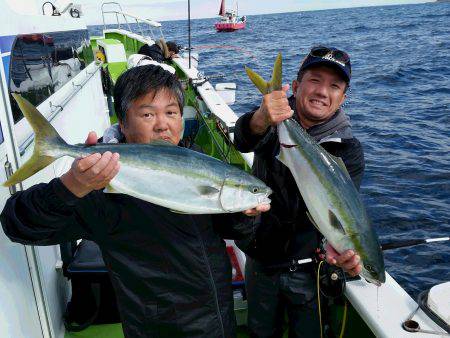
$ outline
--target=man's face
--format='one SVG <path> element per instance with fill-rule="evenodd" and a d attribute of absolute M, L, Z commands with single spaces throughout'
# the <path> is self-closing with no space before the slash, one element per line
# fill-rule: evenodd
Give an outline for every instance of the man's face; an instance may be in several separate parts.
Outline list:
<path fill-rule="evenodd" d="M 181 138 L 182 124 L 182 118 L 180 108 L 174 95 L 167 90 L 163 89 L 156 93 L 151 92 L 134 100 L 126 113 L 125 121 L 119 123 L 122 132 L 125 136 L 127 143 L 149 143 L 152 141 L 162 139 L 170 142 L 174 144 L 178 144 Z"/>
<path fill-rule="evenodd" d="M 303 126 L 308 128 L 316 124 L 322 123 L 330 118 L 343 103 L 346 97 L 345 92 L 346 86 L 346 82 L 334 69 L 324 66 L 320 66 L 306 70 L 301 82 L 294 80 L 292 86 L 296 101 L 296 108 Z"/>

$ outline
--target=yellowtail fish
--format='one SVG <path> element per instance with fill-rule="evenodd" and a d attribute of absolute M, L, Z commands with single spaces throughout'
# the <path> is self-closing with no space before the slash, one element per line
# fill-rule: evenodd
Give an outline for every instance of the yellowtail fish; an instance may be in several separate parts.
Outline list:
<path fill-rule="evenodd" d="M 294 119 L 290 118 L 282 122 L 277 126 L 280 145 L 280 152 L 277 158 L 289 168 L 308 209 L 308 216 L 310 220 L 335 249 L 341 253 L 348 249 L 354 250 L 361 257 L 362 269 L 361 276 L 378 286 L 385 282 L 385 271 L 384 260 L 378 238 L 371 226 L 362 201 L 341 159 L 330 154 L 319 145 Z M 248 68 L 246 70 L 248 75 L 263 95 L 275 90 L 281 90 L 282 64 L 281 53 L 276 60 L 271 81 L 266 82 L 258 75 Z"/>
<path fill-rule="evenodd" d="M 72 145 L 67 144 L 41 113 L 29 102 L 17 94 L 13 94 L 21 110 L 35 132 L 35 142 L 33 156 L 15 172 L 3 185 L 10 186 L 19 183 L 50 164 L 58 158 L 66 155 L 74 158 L 83 157 L 96 153 L 115 152 L 119 153 L 121 166 L 119 173 L 111 181 L 107 190 L 111 192 L 127 194 L 152 203 L 166 207 L 176 212 L 194 214 L 207 214 L 237 212 L 253 208 L 261 204 L 269 204 L 271 191 L 262 181 L 240 169 L 207 155 L 163 141 L 156 141 L 149 144 L 98 144 L 89 146 L 84 144 Z"/>

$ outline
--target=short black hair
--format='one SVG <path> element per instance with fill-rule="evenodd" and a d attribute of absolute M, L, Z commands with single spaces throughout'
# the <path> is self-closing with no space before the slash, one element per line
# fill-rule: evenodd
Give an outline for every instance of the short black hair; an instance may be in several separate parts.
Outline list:
<path fill-rule="evenodd" d="M 176 43 L 172 41 L 169 41 L 165 44 L 167 44 L 168 50 L 173 52 L 178 55 L 180 48 Z"/>
<path fill-rule="evenodd" d="M 157 93 L 160 91 L 165 89 L 172 93 L 176 99 L 181 112 L 183 111 L 184 101 L 184 94 L 181 84 L 175 75 L 157 65 L 145 65 L 143 66 L 133 67 L 120 75 L 114 88 L 114 108 L 119 121 L 123 122 L 125 121 L 126 113 L 133 101 L 151 92 Z"/>

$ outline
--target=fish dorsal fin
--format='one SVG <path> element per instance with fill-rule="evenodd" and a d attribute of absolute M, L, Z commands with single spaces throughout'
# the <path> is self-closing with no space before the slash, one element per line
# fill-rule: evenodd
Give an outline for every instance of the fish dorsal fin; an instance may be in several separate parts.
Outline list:
<path fill-rule="evenodd" d="M 320 229 L 316 222 L 314 220 L 309 212 L 310 211 L 306 211 L 307 216 L 310 221 L 315 227 L 320 233 Z"/>
<path fill-rule="evenodd" d="M 346 234 L 344 229 L 341 223 L 334 213 L 330 210 L 328 210 L 329 215 L 329 219 L 331 226 L 345 235 Z"/>
<path fill-rule="evenodd" d="M 207 197 L 212 197 L 215 195 L 221 193 L 219 192 L 221 191 L 216 188 L 209 186 L 200 186 L 197 188 L 201 195 Z"/>
<path fill-rule="evenodd" d="M 334 156 L 330 154 L 329 154 L 331 158 L 335 161 L 345 174 L 351 179 L 351 178 L 343 161 L 340 157 Z"/>
<path fill-rule="evenodd" d="M 176 146 L 176 145 L 168 141 L 161 139 L 156 139 L 158 140 L 154 140 L 149 143 L 150 145 L 165 146 Z"/>

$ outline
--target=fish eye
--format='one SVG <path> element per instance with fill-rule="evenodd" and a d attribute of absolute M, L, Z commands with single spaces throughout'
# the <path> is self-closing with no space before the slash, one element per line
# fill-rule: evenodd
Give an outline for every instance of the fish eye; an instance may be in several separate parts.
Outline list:
<path fill-rule="evenodd" d="M 259 191 L 258 187 L 251 187 L 251 189 L 250 189 L 252 193 L 256 193 L 259 192 Z"/>
<path fill-rule="evenodd" d="M 364 264 L 365 269 L 371 273 L 371 274 L 375 274 L 376 272 L 374 268 L 370 265 L 368 264 Z"/>

